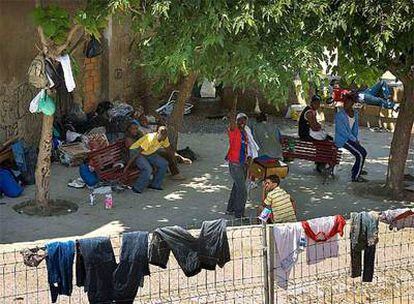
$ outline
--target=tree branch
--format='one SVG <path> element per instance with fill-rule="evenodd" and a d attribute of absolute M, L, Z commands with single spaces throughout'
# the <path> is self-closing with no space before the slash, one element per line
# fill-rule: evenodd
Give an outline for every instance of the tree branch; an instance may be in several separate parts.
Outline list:
<path fill-rule="evenodd" d="M 58 56 L 67 48 L 71 41 L 72 41 L 73 37 L 78 30 L 82 28 L 81 27 L 79 24 L 76 24 L 70 31 L 64 44 L 61 45 L 57 47 L 56 51 L 56 55 Z"/>

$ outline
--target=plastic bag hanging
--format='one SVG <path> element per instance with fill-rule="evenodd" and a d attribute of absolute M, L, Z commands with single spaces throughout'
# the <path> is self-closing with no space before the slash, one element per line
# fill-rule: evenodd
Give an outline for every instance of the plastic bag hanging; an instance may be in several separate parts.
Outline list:
<path fill-rule="evenodd" d="M 101 43 L 93 36 L 91 36 L 91 38 L 88 43 L 85 50 L 85 56 L 88 58 L 93 58 L 99 56 L 103 51 Z"/>

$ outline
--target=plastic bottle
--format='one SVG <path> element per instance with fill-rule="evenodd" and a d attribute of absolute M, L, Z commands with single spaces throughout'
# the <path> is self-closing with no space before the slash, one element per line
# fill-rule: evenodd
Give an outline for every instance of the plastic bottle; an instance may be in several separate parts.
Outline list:
<path fill-rule="evenodd" d="M 266 206 L 262 211 L 258 218 L 264 222 L 268 222 L 267 221 L 270 216 L 272 212 L 272 210 L 270 206 Z"/>
<path fill-rule="evenodd" d="M 113 203 L 112 194 L 110 193 L 108 194 L 107 195 L 106 193 L 104 202 L 105 206 L 105 209 L 111 209 L 113 207 Z"/>
<path fill-rule="evenodd" d="M 89 197 L 90 197 L 90 201 L 89 205 L 92 206 L 96 205 L 95 204 L 95 194 L 92 192 L 90 192 Z"/>

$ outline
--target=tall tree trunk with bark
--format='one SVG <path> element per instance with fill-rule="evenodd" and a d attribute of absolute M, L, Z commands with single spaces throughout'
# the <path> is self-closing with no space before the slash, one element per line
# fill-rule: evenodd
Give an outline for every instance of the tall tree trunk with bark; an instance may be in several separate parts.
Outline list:
<path fill-rule="evenodd" d="M 41 138 L 39 144 L 39 149 L 35 175 L 36 190 L 35 195 L 36 204 L 43 210 L 49 209 L 50 191 L 51 158 L 53 126 L 54 116 L 48 116 L 43 114 L 42 123 Z M 55 59 L 62 54 L 62 53 L 74 39 L 76 33 L 82 27 L 79 25 L 74 25 L 69 32 L 65 42 L 60 45 L 56 45 L 45 36 L 43 29 L 40 25 L 37 28 L 42 47 L 42 51 L 45 56 Z M 36 7 L 41 7 L 41 0 L 35 0 Z"/>
<path fill-rule="evenodd" d="M 413 80 L 409 77 L 402 79 L 404 87 L 404 93 L 405 99 L 401 106 L 397 120 L 391 145 L 388 168 L 387 181 L 387 186 L 392 192 L 395 197 L 399 197 L 402 195 L 403 187 L 404 171 L 407 158 L 408 155 L 412 129 L 414 121 L 414 85 Z"/>
<path fill-rule="evenodd" d="M 36 181 L 36 192 L 35 196 L 36 202 L 40 208 L 44 210 L 48 209 L 50 197 L 50 191 L 49 193 L 50 185 L 51 163 L 52 135 L 54 116 L 50 116 L 43 114 L 41 136 L 39 144 L 39 150 L 37 162 L 35 175 Z"/>
<path fill-rule="evenodd" d="M 196 72 L 191 72 L 184 80 L 180 87 L 178 99 L 175 104 L 174 108 L 169 121 L 169 125 L 170 133 L 169 131 L 170 142 L 173 148 L 177 150 L 178 138 L 178 134 L 183 122 L 183 119 L 186 101 L 191 97 L 192 90 L 197 79 L 198 73 Z"/>

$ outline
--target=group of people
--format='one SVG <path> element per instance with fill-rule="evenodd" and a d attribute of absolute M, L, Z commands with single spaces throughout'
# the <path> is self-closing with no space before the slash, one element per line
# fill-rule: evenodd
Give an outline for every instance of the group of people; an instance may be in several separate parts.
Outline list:
<path fill-rule="evenodd" d="M 387 109 L 391 109 L 398 112 L 399 108 L 391 99 L 391 90 L 384 80 L 371 87 L 355 93 L 341 88 L 338 81 L 333 81 L 332 99 L 336 102 L 338 107 L 335 116 L 335 137 L 329 135 L 317 119 L 317 112 L 321 104 L 321 97 L 313 95 L 309 106 L 305 107 L 300 116 L 298 126 L 298 132 L 300 139 L 307 141 L 332 141 L 337 147 L 346 149 L 356 158 L 351 171 L 351 182 L 366 182 L 367 180 L 361 176 L 368 173 L 363 169 L 367 155 L 367 151 L 361 144 L 359 140 L 359 120 L 358 105 L 363 104 L 375 105 Z M 234 214 L 235 218 L 243 218 L 247 196 L 247 172 L 252 160 L 259 156 L 264 155 L 274 159 L 281 159 L 280 133 L 276 127 L 266 123 L 266 115 L 262 113 L 256 118 L 256 124 L 252 124 L 251 129 L 247 124 L 248 118 L 244 113 L 240 113 L 236 116 L 230 117 L 230 123 L 228 128 L 229 148 L 225 159 L 228 161 L 230 174 L 233 180 L 233 185 L 227 207 L 226 214 Z M 279 187 L 280 181 L 276 175 L 265 178 L 263 185 L 264 189 L 263 200 L 265 206 L 269 206 L 273 213 L 273 222 L 293 221 L 296 219 L 296 209 L 294 200 L 284 190 Z M 316 163 L 316 168 L 320 173 L 328 165 L 324 163 Z"/>
<path fill-rule="evenodd" d="M 268 123 L 266 114 L 262 113 L 256 117 L 256 121 L 247 126 L 248 119 L 247 114 L 239 113 L 237 116 L 231 115 L 228 129 L 229 147 L 226 157 L 229 167 L 230 174 L 233 180 L 233 185 L 227 207 L 226 214 L 233 215 L 237 219 L 241 219 L 245 218 L 245 207 L 247 199 L 247 187 L 246 183 L 248 172 L 248 168 L 254 159 L 264 157 L 279 160 L 282 158 L 282 151 L 280 143 L 280 133 L 277 127 Z M 291 198 L 283 189 L 279 187 L 280 180 L 277 175 L 267 176 L 264 182 L 264 188 L 263 198 L 268 205 L 271 206 L 274 212 L 273 222 L 294 221 L 296 218 L 296 214 L 294 202 Z"/>
<path fill-rule="evenodd" d="M 367 180 L 361 176 L 366 174 L 363 168 L 367 154 L 366 150 L 360 143 L 358 138 L 359 134 L 359 113 L 357 109 L 354 109 L 354 105 L 358 100 L 358 96 L 351 93 L 343 95 L 341 99 L 343 107 L 338 110 L 335 115 L 335 138 L 333 138 L 325 131 L 317 120 L 317 110 L 320 108 L 321 100 L 319 96 L 313 96 L 310 105 L 303 110 L 300 116 L 298 127 L 298 131 L 300 139 L 308 141 L 333 141 L 338 148 L 343 148 L 349 151 L 355 158 L 355 162 L 352 168 L 351 175 L 352 182 L 366 182 Z M 321 171 L 326 164 L 322 163 L 316 163 L 316 167 L 317 171 Z"/>
<path fill-rule="evenodd" d="M 175 151 L 170 144 L 168 137 L 168 130 L 165 122 L 162 117 L 158 117 L 158 120 L 151 116 L 151 123 L 149 118 L 140 106 L 133 114 L 126 124 L 122 136 L 126 150 L 125 161 L 121 166 L 125 174 L 133 167 L 139 170 L 139 174 L 132 186 L 132 191 L 136 193 L 141 193 L 147 188 L 158 190 L 162 190 L 163 181 L 168 170 L 170 171 L 172 180 L 183 180 L 186 178 L 179 172 L 178 163 L 192 164 L 192 160 L 182 156 Z M 80 166 L 80 175 L 83 181 L 89 186 L 95 186 L 99 180 L 96 175 L 93 168 L 86 163 Z"/>

